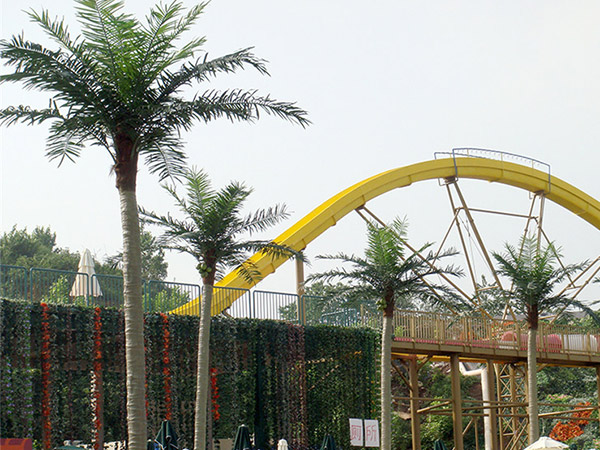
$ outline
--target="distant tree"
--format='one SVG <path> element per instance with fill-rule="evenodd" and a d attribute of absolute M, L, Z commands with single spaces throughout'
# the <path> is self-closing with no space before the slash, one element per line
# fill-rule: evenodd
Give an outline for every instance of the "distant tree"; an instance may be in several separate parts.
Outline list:
<path fill-rule="evenodd" d="M 146 280 L 164 280 L 167 276 L 168 264 L 165 259 L 165 254 L 163 248 L 155 237 L 141 225 L 140 245 L 142 257 L 141 264 L 142 278 Z M 105 261 L 110 267 L 117 268 L 121 271 L 123 260 L 123 253 L 120 252 L 115 255 L 109 256 Z"/>
<path fill-rule="evenodd" d="M 320 323 L 323 318 L 337 313 L 341 313 L 345 311 L 363 311 L 373 313 L 377 311 L 377 298 L 368 298 L 357 294 L 342 283 L 331 284 L 321 281 L 317 281 L 305 287 L 305 311 L 306 323 L 311 324 Z M 295 303 L 281 307 L 279 313 L 283 319 L 293 321 L 297 319 L 297 308 Z"/>
<path fill-rule="evenodd" d="M 394 312 L 397 300 L 401 302 L 418 299 L 430 304 L 439 302 L 441 298 L 431 292 L 432 286 L 443 292 L 449 293 L 445 288 L 426 282 L 425 278 L 438 274 L 460 275 L 460 271 L 451 266 L 438 267 L 433 264 L 437 260 L 456 254 L 450 251 L 437 255 L 430 252 L 422 258 L 418 255 L 428 249 L 430 244 L 423 246 L 417 252 L 406 254 L 406 223 L 397 219 L 390 224 L 383 226 L 370 223 L 367 228 L 367 245 L 364 258 L 342 254 L 321 256 L 322 259 L 337 260 L 350 266 L 350 269 L 338 268 L 306 277 L 308 281 L 324 281 L 341 280 L 348 283 L 342 291 L 352 291 L 357 295 L 378 299 L 378 308 L 383 314 L 381 349 L 381 450 L 391 450 L 391 346 Z"/>
<path fill-rule="evenodd" d="M 56 246 L 56 233 L 52 232 L 49 227 L 36 227 L 30 234 L 26 228 L 18 229 L 15 224 L 10 232 L 4 233 L 0 238 L 0 263 L 6 265 L 11 265 L 22 266 L 28 269 L 32 267 L 71 271 L 76 271 L 80 257 L 79 254 L 71 252 L 70 250 Z"/>

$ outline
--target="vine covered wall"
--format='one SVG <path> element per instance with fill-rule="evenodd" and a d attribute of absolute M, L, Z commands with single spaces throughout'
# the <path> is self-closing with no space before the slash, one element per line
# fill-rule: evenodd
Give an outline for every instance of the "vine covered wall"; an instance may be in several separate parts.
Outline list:
<path fill-rule="evenodd" d="M 342 447 L 348 447 L 348 417 L 377 418 L 378 379 L 377 370 L 378 335 L 374 330 L 330 327 L 301 327 L 283 322 L 215 317 L 212 321 L 211 350 L 210 403 L 209 434 L 214 438 L 233 438 L 239 424 L 248 424 L 260 448 L 275 447 L 278 439 L 285 438 L 294 450 L 319 445 L 325 433 L 331 433 Z M 121 312 L 114 310 L 26 303 L 0 300 L 0 429 L 3 437 L 33 437 L 40 447 L 48 449 L 62 444 L 64 440 L 82 440 L 100 448 L 103 442 L 124 440 L 126 436 L 125 399 L 124 319 Z M 155 436 L 162 420 L 169 419 L 175 426 L 183 447 L 191 447 L 193 434 L 198 317 L 149 314 L 145 318 L 147 404 L 149 436 Z"/>

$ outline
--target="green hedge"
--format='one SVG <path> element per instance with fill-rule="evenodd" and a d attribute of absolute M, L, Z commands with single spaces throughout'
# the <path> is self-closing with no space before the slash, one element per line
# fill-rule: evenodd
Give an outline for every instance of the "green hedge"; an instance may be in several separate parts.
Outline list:
<path fill-rule="evenodd" d="M 245 319 L 213 318 L 211 337 L 211 366 L 215 371 L 217 391 L 211 389 L 220 417 L 216 421 L 214 414 L 209 429 L 214 438 L 233 438 L 238 424 L 248 424 L 262 448 L 274 447 L 279 438 L 286 438 L 293 449 L 319 445 L 325 433 L 331 433 L 342 447 L 348 447 L 348 417 L 376 418 L 378 413 L 378 333 L 368 329 L 349 329 L 323 326 L 303 327 L 281 322 Z M 94 309 L 48 305 L 50 334 L 50 414 L 53 445 L 60 445 L 65 439 L 81 439 L 89 443 L 94 433 L 91 407 L 94 339 Z M 42 437 L 42 383 L 41 362 L 42 334 L 41 305 L 0 300 L 0 428 L 3 437 L 32 437 L 39 441 Z M 145 317 L 149 436 L 156 435 L 160 422 L 165 418 L 165 378 L 170 376 L 172 419 L 185 447 L 192 446 L 198 317 L 150 314 Z M 105 441 L 126 439 L 125 404 L 124 322 L 121 311 L 101 310 L 102 334 L 101 338 Z M 165 355 L 165 335 L 170 349 Z"/>

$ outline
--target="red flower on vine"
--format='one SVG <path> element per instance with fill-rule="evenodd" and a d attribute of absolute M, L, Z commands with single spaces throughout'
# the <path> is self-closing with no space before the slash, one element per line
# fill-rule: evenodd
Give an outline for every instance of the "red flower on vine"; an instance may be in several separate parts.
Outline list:
<path fill-rule="evenodd" d="M 213 416 L 215 421 L 219 420 L 220 418 L 219 408 L 220 406 L 217 401 L 219 397 L 217 381 L 217 377 L 218 373 L 216 368 L 210 368 L 211 384 L 211 390 L 212 394 L 211 399 Z"/>
<path fill-rule="evenodd" d="M 97 307 L 94 312 L 94 345 L 93 354 L 94 358 L 93 362 L 94 384 L 93 390 L 94 408 L 94 450 L 100 450 L 100 437 L 103 426 L 102 415 L 102 398 L 100 386 L 102 374 L 102 332 L 101 309 Z"/>
<path fill-rule="evenodd" d="M 50 338 L 49 309 L 47 303 L 41 303 L 42 313 L 42 349 L 41 353 L 42 369 L 42 417 L 43 439 L 43 444 L 44 450 L 50 450 L 52 447 L 51 442 L 52 440 L 51 435 L 52 427 L 50 417 Z"/>
<path fill-rule="evenodd" d="M 163 385 L 165 397 L 165 420 L 172 420 L 172 403 L 171 372 L 169 352 L 170 346 L 170 341 L 169 318 L 167 314 L 161 313 L 161 315 L 163 326 L 163 352 L 162 356 L 163 368 Z"/>

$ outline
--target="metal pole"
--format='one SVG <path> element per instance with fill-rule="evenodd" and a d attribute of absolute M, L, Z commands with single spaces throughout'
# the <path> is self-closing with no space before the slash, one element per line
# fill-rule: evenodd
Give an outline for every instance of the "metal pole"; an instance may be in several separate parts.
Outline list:
<path fill-rule="evenodd" d="M 457 354 L 452 354 L 450 358 L 451 370 L 451 381 L 452 403 L 453 430 L 454 438 L 454 450 L 464 450 L 462 422 L 462 405 L 460 380 L 459 357 Z"/>
<path fill-rule="evenodd" d="M 295 262 L 296 264 L 296 292 L 298 296 L 298 309 L 297 313 L 298 323 L 304 325 L 306 324 L 306 311 L 304 295 L 305 295 L 305 289 L 304 284 L 305 280 L 304 271 L 304 262 L 300 258 L 296 258 Z"/>
<path fill-rule="evenodd" d="M 497 274 L 493 264 L 490 258 L 485 245 L 476 225 L 472 215 L 468 207 L 460 189 L 458 186 L 458 183 L 453 183 L 454 187 L 457 193 L 461 203 L 464 209 L 468 220 L 475 235 L 477 241 L 482 251 L 483 256 L 496 282 L 498 287 L 502 288 L 502 284 Z"/>

